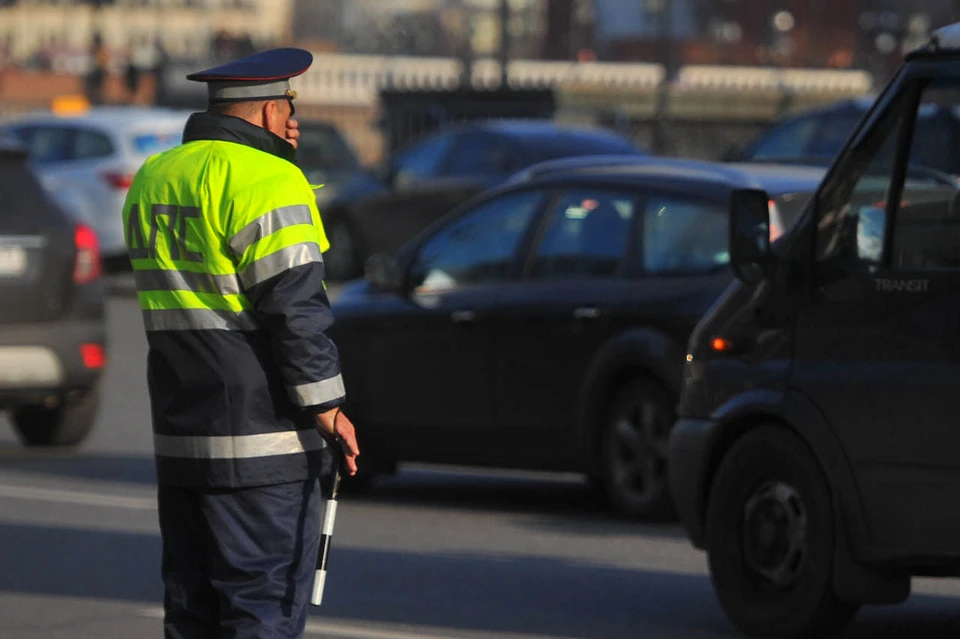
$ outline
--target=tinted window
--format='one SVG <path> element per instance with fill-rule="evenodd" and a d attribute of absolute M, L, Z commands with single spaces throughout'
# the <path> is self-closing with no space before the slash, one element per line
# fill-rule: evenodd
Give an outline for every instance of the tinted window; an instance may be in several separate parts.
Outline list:
<path fill-rule="evenodd" d="M 394 162 L 394 168 L 399 182 L 432 176 L 437 174 L 453 142 L 452 135 L 442 135 L 428 139 L 399 155 Z"/>
<path fill-rule="evenodd" d="M 751 154 L 751 158 L 756 160 L 765 159 L 800 157 L 807 155 L 807 148 L 818 124 L 818 120 L 812 117 L 808 117 L 790 121 L 779 126 L 764 136 Z"/>
<path fill-rule="evenodd" d="M 353 170 L 359 167 L 358 160 L 344 139 L 335 130 L 324 127 L 301 126 L 301 133 L 296 155 L 297 163 L 308 176 L 312 173 L 335 170 Z"/>
<path fill-rule="evenodd" d="M 809 150 L 810 155 L 831 156 L 837 155 L 863 115 L 862 111 L 833 114 L 823 117 L 820 121 L 821 126 L 814 141 Z"/>
<path fill-rule="evenodd" d="M 693 273 L 710 271 L 729 262 L 728 239 L 728 218 L 727 207 L 719 202 L 668 195 L 653 194 L 647 201 L 644 212 L 642 240 L 642 262 L 644 271 L 652 273 Z"/>
<path fill-rule="evenodd" d="M 419 251 L 411 270 L 412 283 L 420 293 L 446 290 L 468 285 L 500 282 L 510 277 L 512 263 L 519 244 L 543 198 L 543 193 L 530 191 L 505 195 L 482 204 L 457 219 L 426 242 Z"/>
<path fill-rule="evenodd" d="M 960 195 L 955 186 L 914 179 L 906 181 L 893 227 L 892 266 L 900 268 L 960 268 Z M 948 166 L 955 161 L 957 150 L 951 138 L 952 125 L 949 111 L 960 107 L 960 79 L 950 78 L 935 81 L 925 86 L 921 96 L 922 104 L 911 148 L 910 164 L 914 166 Z M 932 132 L 932 126 L 924 126 L 925 121 L 939 121 L 939 137 Z M 935 115 L 930 113 L 932 104 L 940 105 Z"/>
<path fill-rule="evenodd" d="M 886 222 L 885 203 L 893 181 L 894 158 L 898 139 L 909 111 L 907 95 L 904 95 L 854 153 L 847 167 L 825 185 L 817 205 L 818 216 L 816 248 L 817 259 L 821 261 L 841 261 L 849 263 L 878 263 L 882 258 Z"/>
<path fill-rule="evenodd" d="M 21 157 L 0 153 L 0 219 L 4 218 L 17 217 L 29 218 L 38 222 L 38 230 L 41 222 L 49 223 L 49 216 L 54 215 L 56 211 L 40 184 Z"/>
<path fill-rule="evenodd" d="M 942 103 L 939 107 L 929 104 L 924 105 L 919 112 L 912 141 L 910 162 L 913 167 L 924 167 L 948 173 L 960 173 L 960 158 L 957 153 L 958 145 L 958 128 L 960 124 L 949 108 L 951 100 L 947 99 L 947 104 Z M 932 94 L 928 91 L 923 100 L 929 100 Z"/>
<path fill-rule="evenodd" d="M 620 268 L 630 230 L 635 214 L 635 196 L 628 193 L 617 193 L 594 190 L 577 190 L 566 193 L 561 197 L 548 220 L 541 239 L 535 252 L 532 268 L 532 276 L 540 278 L 589 277 L 614 275 Z"/>
<path fill-rule="evenodd" d="M 74 133 L 73 142 L 73 155 L 72 159 L 92 159 L 110 156 L 113 152 L 113 145 L 110 139 L 105 135 L 90 131 L 79 130 Z"/>
<path fill-rule="evenodd" d="M 494 176 L 504 173 L 509 165 L 509 157 L 506 143 L 500 136 L 484 133 L 472 133 L 461 136 L 458 140 L 444 172 L 452 176 Z"/>
<path fill-rule="evenodd" d="M 23 127 L 16 133 L 27 147 L 31 161 L 38 164 L 44 164 L 69 160 L 71 155 L 70 144 L 70 133 L 68 129 L 48 127 Z"/>

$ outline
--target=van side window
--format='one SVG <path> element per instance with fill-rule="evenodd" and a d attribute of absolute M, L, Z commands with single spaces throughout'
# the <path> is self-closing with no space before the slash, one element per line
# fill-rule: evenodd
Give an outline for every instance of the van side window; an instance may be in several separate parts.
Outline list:
<path fill-rule="evenodd" d="M 950 166 L 960 154 L 960 140 L 955 139 L 957 115 L 960 111 L 960 78 L 941 78 L 928 83 L 921 92 L 921 102 L 911 147 L 908 172 L 899 207 L 894 218 L 892 243 L 891 266 L 899 269 L 960 268 L 960 185 L 954 176 L 936 174 L 941 167 Z"/>
<path fill-rule="evenodd" d="M 822 190 L 817 200 L 816 261 L 857 265 L 875 265 L 882 262 L 886 224 L 886 203 L 888 191 L 893 186 L 895 155 L 904 124 L 910 111 L 909 96 L 904 95 L 892 105 L 871 134 L 851 149 L 844 166 L 834 174 Z"/>
<path fill-rule="evenodd" d="M 902 94 L 883 117 L 876 129 L 857 147 L 851 149 L 845 164 L 825 187 L 818 201 L 817 260 L 852 265 L 886 265 L 899 269 L 940 268 L 960 267 L 960 185 L 955 174 L 944 170 L 956 164 L 960 141 L 957 126 L 960 119 L 960 79 L 947 77 L 927 80 Z M 890 189 L 902 185 L 894 182 L 896 151 L 906 123 L 910 124 L 909 156 L 899 201 L 889 206 Z M 890 256 L 883 253 L 889 233 L 892 249 Z"/>

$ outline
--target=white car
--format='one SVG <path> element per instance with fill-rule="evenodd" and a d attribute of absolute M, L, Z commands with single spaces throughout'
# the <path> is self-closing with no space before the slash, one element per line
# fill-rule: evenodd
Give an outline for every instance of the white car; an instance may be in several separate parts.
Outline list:
<path fill-rule="evenodd" d="M 122 207 L 128 189 L 136 172 L 148 157 L 181 143 L 184 125 L 191 112 L 164 108 L 119 106 L 89 108 L 76 113 L 39 112 L 5 121 L 0 127 L 4 133 L 18 140 L 27 148 L 32 165 L 44 186 L 57 202 L 81 221 L 93 227 L 98 234 L 103 258 L 107 266 L 123 264 L 127 259 L 123 234 Z"/>

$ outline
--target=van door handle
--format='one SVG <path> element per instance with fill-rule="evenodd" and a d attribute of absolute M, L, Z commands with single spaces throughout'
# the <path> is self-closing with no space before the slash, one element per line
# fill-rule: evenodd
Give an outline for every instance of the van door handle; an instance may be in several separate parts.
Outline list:
<path fill-rule="evenodd" d="M 574 310 L 573 314 L 574 318 L 579 319 L 593 319 L 597 318 L 600 314 L 600 310 L 595 307 L 582 307 Z"/>
<path fill-rule="evenodd" d="M 471 310 L 459 310 L 451 313 L 451 320 L 456 323 L 466 323 L 475 321 L 477 317 L 475 312 Z"/>

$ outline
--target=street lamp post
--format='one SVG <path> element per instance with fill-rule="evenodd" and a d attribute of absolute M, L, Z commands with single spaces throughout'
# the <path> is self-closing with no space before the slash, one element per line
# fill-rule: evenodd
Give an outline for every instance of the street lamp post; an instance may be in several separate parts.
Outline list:
<path fill-rule="evenodd" d="M 673 49 L 673 0 L 642 0 L 645 11 L 648 15 L 655 15 L 658 32 L 659 56 L 665 74 L 658 88 L 655 115 L 655 121 L 652 133 L 652 143 L 654 152 L 661 155 L 666 151 L 667 139 L 665 118 L 667 113 L 669 89 L 675 73 Z"/>

